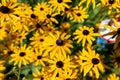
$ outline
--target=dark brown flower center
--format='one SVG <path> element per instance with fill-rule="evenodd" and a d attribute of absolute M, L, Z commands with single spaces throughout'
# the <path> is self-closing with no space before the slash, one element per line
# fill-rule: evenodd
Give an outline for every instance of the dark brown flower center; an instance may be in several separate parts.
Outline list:
<path fill-rule="evenodd" d="M 9 56 L 10 55 L 14 53 L 14 52 L 10 50 L 11 51 L 8 51 Z"/>
<path fill-rule="evenodd" d="M 64 41 L 60 39 L 59 38 L 56 42 L 57 45 L 59 46 L 63 46 L 64 45 Z"/>
<path fill-rule="evenodd" d="M 20 52 L 19 56 L 23 57 L 27 54 L 25 52 Z"/>
<path fill-rule="evenodd" d="M 58 68 L 62 68 L 64 65 L 62 61 L 58 61 L 56 64 L 56 65 Z"/>
<path fill-rule="evenodd" d="M 45 9 L 41 7 L 40 10 L 43 11 Z"/>
<path fill-rule="evenodd" d="M 44 40 L 45 39 L 40 39 L 40 42 L 43 42 Z"/>
<path fill-rule="evenodd" d="M 33 14 L 31 14 L 31 18 L 35 18 L 37 17 Z"/>
<path fill-rule="evenodd" d="M 5 6 L 1 6 L 0 8 L 0 12 L 5 13 L 6 14 L 10 12 L 10 9 L 9 8 Z"/>
<path fill-rule="evenodd" d="M 77 13 L 77 16 L 81 16 L 81 14 L 79 13 Z"/>
<path fill-rule="evenodd" d="M 120 62 L 120 57 L 116 57 L 116 60 L 119 65 Z"/>
<path fill-rule="evenodd" d="M 109 4 L 114 4 L 115 0 L 109 0 L 109 2 L 108 0 Z"/>
<path fill-rule="evenodd" d="M 117 33 L 118 34 L 120 34 L 120 28 L 118 28 Z"/>
<path fill-rule="evenodd" d="M 62 3 L 64 1 L 62 0 L 56 0 L 59 2 L 57 3 Z"/>
<path fill-rule="evenodd" d="M 56 77 L 59 77 L 59 73 L 57 73 Z"/>
<path fill-rule="evenodd" d="M 39 55 L 38 57 L 37 55 L 37 59 L 41 59 L 43 57 Z"/>
<path fill-rule="evenodd" d="M 47 18 L 51 18 L 51 15 L 47 14 Z"/>
<path fill-rule="evenodd" d="M 41 28 L 41 25 L 37 23 L 36 26 L 37 28 Z"/>
<path fill-rule="evenodd" d="M 92 61 L 93 64 L 95 65 L 99 63 L 100 62 L 99 59 L 95 58 L 93 58 Z"/>
<path fill-rule="evenodd" d="M 44 76 L 43 78 L 42 76 L 40 80 L 44 80 Z"/>
<path fill-rule="evenodd" d="M 65 6 L 65 11 L 68 11 L 69 9 L 70 8 L 66 8 Z"/>
<path fill-rule="evenodd" d="M 88 35 L 89 33 L 89 31 L 88 30 L 84 30 L 83 33 L 84 35 Z"/>
<path fill-rule="evenodd" d="M 68 80 L 72 80 L 69 78 L 65 79 Z"/>

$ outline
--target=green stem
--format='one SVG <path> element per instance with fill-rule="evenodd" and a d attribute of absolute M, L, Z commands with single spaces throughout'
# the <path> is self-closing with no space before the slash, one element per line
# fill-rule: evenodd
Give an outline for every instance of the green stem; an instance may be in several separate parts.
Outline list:
<path fill-rule="evenodd" d="M 19 68 L 18 75 L 17 77 L 19 78 L 16 80 L 20 80 L 20 78 L 21 68 Z"/>

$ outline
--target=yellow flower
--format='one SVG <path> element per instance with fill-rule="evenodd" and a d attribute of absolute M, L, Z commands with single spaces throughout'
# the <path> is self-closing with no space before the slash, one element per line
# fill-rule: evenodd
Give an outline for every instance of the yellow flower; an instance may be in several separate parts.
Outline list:
<path fill-rule="evenodd" d="M 37 32 L 32 36 L 34 37 L 30 38 L 31 42 L 30 45 L 31 45 L 35 48 L 39 47 L 40 49 L 44 47 L 45 45 L 46 40 L 47 42 L 46 35 L 47 34 L 41 34 L 38 32 Z"/>
<path fill-rule="evenodd" d="M 70 6 L 69 8 L 65 7 L 64 9 L 65 10 L 60 12 L 62 16 L 65 15 L 66 15 L 68 19 L 69 17 L 71 21 L 73 19 L 75 14 L 76 14 L 75 11 L 77 10 L 76 7 Z"/>
<path fill-rule="evenodd" d="M 14 9 L 20 4 L 16 2 L 18 1 L 16 0 L 15 1 L 9 0 L 2 0 L 0 4 L 0 17 L 1 21 L 8 20 L 10 20 L 12 22 L 17 20 L 19 18 L 15 15 L 17 14 L 14 14 L 16 10 Z"/>
<path fill-rule="evenodd" d="M 23 46 L 17 47 L 16 48 L 15 50 L 14 48 L 14 52 L 16 53 L 12 54 L 11 53 L 11 57 L 10 62 L 14 62 L 14 65 L 18 65 L 19 68 L 21 68 L 21 65 L 26 65 L 33 61 L 33 51 L 29 45 L 26 49 L 26 45 Z"/>
<path fill-rule="evenodd" d="M 80 0 L 79 6 L 80 6 L 84 3 L 86 3 L 86 7 L 89 8 L 89 7 L 92 2 L 93 10 L 96 6 L 96 0 L 82 0 L 81 2 Z"/>
<path fill-rule="evenodd" d="M 68 56 L 64 56 L 60 54 L 56 54 L 52 59 L 48 60 L 49 64 L 48 68 L 48 72 L 52 72 L 51 73 L 53 72 L 51 79 L 51 80 L 55 80 L 56 75 L 60 73 L 61 71 L 62 73 L 76 68 L 76 64 L 75 66 L 73 62 L 72 63 L 70 57 Z"/>
<path fill-rule="evenodd" d="M 34 12 L 37 17 L 38 15 L 39 21 L 44 21 L 46 12 L 49 10 L 49 5 L 45 2 L 41 2 L 43 3 L 38 3 L 34 8 Z"/>
<path fill-rule="evenodd" d="M 88 18 L 88 15 L 86 11 L 86 8 L 80 7 L 76 10 L 75 9 L 75 14 L 73 14 L 73 20 L 76 21 L 80 22 L 81 20 L 83 23 L 84 19 Z"/>
<path fill-rule="evenodd" d="M 115 75 L 117 74 L 113 73 L 112 74 L 111 73 L 107 79 L 108 80 L 119 80 L 120 78 Z"/>
<path fill-rule="evenodd" d="M 1 35 L 0 36 L 0 40 L 3 40 L 6 36 L 7 38 L 7 34 L 5 26 L 1 27 L 0 26 L 0 31 Z"/>
<path fill-rule="evenodd" d="M 81 67 L 80 68 L 81 72 L 83 72 L 83 75 L 86 76 L 86 74 L 92 71 L 92 74 L 95 74 L 95 77 L 98 78 L 99 78 L 100 73 L 99 72 L 99 71 L 104 72 L 104 67 L 99 55 L 100 54 L 95 53 L 95 51 L 89 48 L 87 48 L 88 50 L 87 52 L 84 48 L 82 51 L 80 55 L 78 56 L 80 57 L 78 61 L 80 61 L 80 63 L 79 63 Z"/>
<path fill-rule="evenodd" d="M 51 10 L 50 8 L 45 15 L 46 16 L 45 19 L 46 24 L 51 24 L 51 26 L 53 21 L 54 23 L 58 24 L 58 22 L 55 18 L 56 15 L 57 17 L 58 13 L 53 12 L 52 8 Z"/>
<path fill-rule="evenodd" d="M 41 71 L 36 68 L 35 71 L 37 71 L 33 73 L 34 78 L 31 80 L 50 80 L 49 77 L 50 74 L 48 72 L 43 69 Z"/>
<path fill-rule="evenodd" d="M 82 40 L 82 45 L 84 48 L 86 41 L 90 44 L 92 44 L 92 40 L 93 41 L 96 39 L 92 36 L 99 36 L 99 34 L 98 33 L 94 33 L 93 30 L 94 28 L 91 27 L 91 28 L 85 26 L 81 27 L 79 28 L 81 29 L 76 30 L 73 34 L 75 35 L 74 39 L 77 39 L 77 43 L 81 42 Z"/>
<path fill-rule="evenodd" d="M 50 51 L 50 56 L 51 58 L 54 57 L 54 56 L 56 53 L 61 54 L 65 56 L 66 54 L 70 54 L 71 52 L 70 48 L 73 48 L 72 43 L 71 45 L 72 41 L 68 39 L 68 38 L 71 36 L 66 33 L 57 32 L 55 33 L 50 33 L 47 38 L 47 41 L 43 44 L 46 45 L 46 53 L 49 53 Z"/>
<path fill-rule="evenodd" d="M 59 77 L 63 79 L 64 80 L 76 80 L 78 75 L 78 70 L 72 70 L 71 68 L 71 70 L 63 72 L 64 73 L 59 73 Z"/>
<path fill-rule="evenodd" d="M 110 55 L 112 59 L 112 60 L 110 61 L 114 63 L 114 67 L 117 68 L 119 67 L 120 61 L 120 56 L 119 51 L 120 53 L 120 48 L 116 48 L 118 49 L 115 49 L 112 55 Z"/>
<path fill-rule="evenodd" d="M 41 49 L 36 49 L 35 47 L 34 58 L 33 56 L 34 60 L 34 63 L 32 63 L 36 65 L 34 66 L 36 66 L 40 65 L 45 66 L 44 60 L 45 61 L 49 60 L 48 59 L 48 54 L 45 54 L 43 50 Z"/>
<path fill-rule="evenodd" d="M 53 10 L 56 10 L 56 8 L 59 14 L 62 10 L 63 12 L 65 7 L 68 8 L 70 7 L 65 3 L 71 2 L 71 0 L 50 0 L 49 2 L 51 5 L 52 8 L 53 6 Z"/>

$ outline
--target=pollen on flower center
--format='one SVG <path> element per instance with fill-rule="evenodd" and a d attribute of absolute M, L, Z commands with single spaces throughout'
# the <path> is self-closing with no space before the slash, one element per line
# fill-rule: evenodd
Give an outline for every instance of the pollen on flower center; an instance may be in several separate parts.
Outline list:
<path fill-rule="evenodd" d="M 117 64 L 118 63 L 120 63 L 120 57 L 116 57 Z"/>
<path fill-rule="evenodd" d="M 58 68 L 62 68 L 64 65 L 62 61 L 58 61 L 56 64 L 56 65 Z"/>
<path fill-rule="evenodd" d="M 56 41 L 56 43 L 58 46 L 62 46 L 64 44 L 63 40 L 59 39 Z"/>
<path fill-rule="evenodd" d="M 99 63 L 99 59 L 95 58 L 93 58 L 92 61 L 93 64 L 95 65 Z"/>
<path fill-rule="evenodd" d="M 5 13 L 9 13 L 10 11 L 10 9 L 9 8 L 5 6 L 1 6 L 0 8 L 0 12 Z"/>
<path fill-rule="evenodd" d="M 64 1 L 62 0 L 56 0 L 59 2 L 57 3 L 62 3 Z"/>
<path fill-rule="evenodd" d="M 20 52 L 19 56 L 20 55 L 22 57 L 23 57 L 27 54 L 24 52 Z"/>
<path fill-rule="evenodd" d="M 41 59 L 43 57 L 39 55 L 38 57 L 37 55 L 37 59 Z"/>
<path fill-rule="evenodd" d="M 84 30 L 83 33 L 84 35 L 88 35 L 89 33 L 89 31 L 88 30 Z"/>
<path fill-rule="evenodd" d="M 118 28 L 117 33 L 118 34 L 120 34 L 120 28 Z"/>
<path fill-rule="evenodd" d="M 116 0 L 109 0 L 109 4 L 113 4 L 115 1 Z"/>
<path fill-rule="evenodd" d="M 33 14 L 31 14 L 31 18 L 35 18 L 37 17 Z"/>

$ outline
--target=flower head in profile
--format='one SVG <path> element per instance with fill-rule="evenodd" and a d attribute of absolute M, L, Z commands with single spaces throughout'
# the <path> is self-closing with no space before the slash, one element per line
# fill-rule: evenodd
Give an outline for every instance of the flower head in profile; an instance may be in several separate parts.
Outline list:
<path fill-rule="evenodd" d="M 120 53 L 120 48 L 116 48 L 118 49 L 115 49 L 113 53 L 111 54 L 113 55 L 110 55 L 112 59 L 111 62 L 114 63 L 114 67 L 117 68 L 119 67 L 120 63 L 120 56 L 119 51 Z"/>
<path fill-rule="evenodd" d="M 79 56 L 79 59 L 78 60 L 80 67 L 81 65 L 80 70 L 82 73 L 83 71 L 83 76 L 86 76 L 88 72 L 89 73 L 92 75 L 95 74 L 95 77 L 98 78 L 99 78 L 100 74 L 100 72 L 104 72 L 105 71 L 104 68 L 102 61 L 99 54 L 95 52 L 96 51 L 89 48 L 87 48 L 88 50 L 83 49 Z"/>
<path fill-rule="evenodd" d="M 86 26 L 82 26 L 84 27 L 81 27 L 74 32 L 73 34 L 75 35 L 74 39 L 77 40 L 77 44 L 78 43 L 82 41 L 82 46 L 84 47 L 87 41 L 90 45 L 91 44 L 93 43 L 91 42 L 95 40 L 94 36 L 100 36 L 100 34 L 98 33 L 94 33 L 93 29 L 94 31 L 94 28 L 92 27 L 90 28 Z"/>

